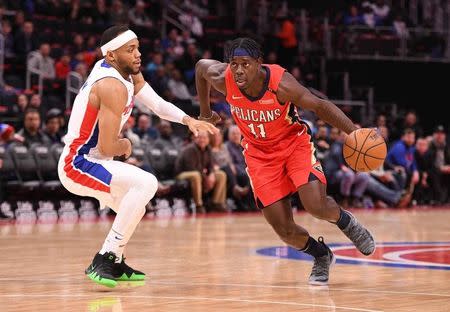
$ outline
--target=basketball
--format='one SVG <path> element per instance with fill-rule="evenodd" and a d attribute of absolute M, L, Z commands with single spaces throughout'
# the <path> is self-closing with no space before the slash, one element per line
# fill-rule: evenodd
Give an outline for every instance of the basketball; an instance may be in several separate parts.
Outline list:
<path fill-rule="evenodd" d="M 346 137 L 343 148 L 343 156 L 347 164 L 356 171 L 365 172 L 377 169 L 383 164 L 387 153 L 387 147 L 383 138 L 375 129 L 369 128 L 362 128 L 354 131 Z"/>

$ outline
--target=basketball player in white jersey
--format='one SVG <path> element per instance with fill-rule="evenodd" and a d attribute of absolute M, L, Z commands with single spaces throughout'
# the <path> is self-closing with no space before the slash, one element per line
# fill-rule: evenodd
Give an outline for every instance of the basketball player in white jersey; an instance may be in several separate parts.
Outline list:
<path fill-rule="evenodd" d="M 87 80 L 80 90 L 74 102 L 65 139 L 65 146 L 58 165 L 58 173 L 61 181 L 65 188 L 77 195 L 94 197 L 99 200 L 101 208 L 107 206 L 113 209 L 117 215 L 100 251 L 96 254 L 91 265 L 86 270 L 86 275 L 95 282 L 110 287 L 117 286 L 117 281 L 144 280 L 145 274 L 131 268 L 124 262 L 123 251 L 139 222 L 145 213 L 145 206 L 155 194 L 158 184 L 155 176 L 136 167 L 122 162 L 112 160 L 114 156 L 130 156 L 132 148 L 129 139 L 119 139 L 120 130 L 131 114 L 135 99 L 149 108 L 161 118 L 187 125 L 195 135 L 202 129 L 214 134 L 218 130 L 210 124 L 190 117 L 177 107 L 159 97 L 145 81 L 140 71 L 141 61 L 137 36 L 125 26 L 113 26 L 102 33 L 101 48 L 104 58 L 96 63 Z"/>

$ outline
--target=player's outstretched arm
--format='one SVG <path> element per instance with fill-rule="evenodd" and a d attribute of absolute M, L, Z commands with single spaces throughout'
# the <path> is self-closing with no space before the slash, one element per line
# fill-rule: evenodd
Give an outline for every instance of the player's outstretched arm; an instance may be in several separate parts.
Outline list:
<path fill-rule="evenodd" d="M 197 120 L 189 116 L 183 111 L 171 103 L 166 101 L 157 94 L 145 80 L 141 73 L 133 76 L 133 80 L 135 88 L 135 93 L 136 99 L 150 109 L 161 118 L 186 125 L 196 136 L 199 130 L 204 130 L 211 133 L 215 133 L 219 130 L 209 123 Z"/>
<path fill-rule="evenodd" d="M 210 109 L 210 90 L 211 86 L 226 96 L 225 76 L 224 75 L 227 65 L 226 63 L 222 63 L 216 60 L 208 59 L 202 59 L 197 62 L 195 69 L 195 73 L 196 87 L 200 105 L 200 114 L 199 119 L 215 124 L 220 120 L 219 116 Z"/>
<path fill-rule="evenodd" d="M 90 102 L 99 103 L 99 128 L 98 147 L 99 151 L 103 156 L 110 157 L 126 155 L 124 156 L 128 158 L 131 153 L 131 142 L 127 139 L 119 139 L 118 135 L 120 131 L 120 125 L 123 111 L 127 103 L 128 97 L 126 87 L 118 80 L 114 78 L 104 78 L 95 84 L 89 98 Z"/>
<path fill-rule="evenodd" d="M 290 74 L 286 72 L 283 76 L 282 80 L 280 83 L 277 95 L 280 102 L 285 102 L 290 101 L 300 108 L 312 111 L 321 119 L 327 123 L 343 131 L 348 134 L 357 129 L 353 122 L 334 104 L 327 100 L 321 99 L 311 93 L 308 89 L 303 86 Z"/>

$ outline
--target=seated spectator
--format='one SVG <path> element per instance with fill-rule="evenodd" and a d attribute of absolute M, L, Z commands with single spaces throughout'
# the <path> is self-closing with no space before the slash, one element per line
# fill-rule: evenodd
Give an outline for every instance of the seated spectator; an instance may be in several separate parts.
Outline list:
<path fill-rule="evenodd" d="M 415 151 L 415 157 L 419 174 L 419 182 L 416 186 L 414 192 L 413 197 L 417 202 L 417 204 L 421 205 L 430 203 L 433 191 L 430 186 L 429 176 L 432 166 L 433 161 L 431 155 L 429 151 L 429 147 L 430 143 L 426 138 L 418 138 L 416 142 Z"/>
<path fill-rule="evenodd" d="M 71 70 L 70 64 L 71 58 L 69 54 L 63 54 L 60 59 L 55 65 L 55 70 L 56 78 L 58 79 L 65 80 L 67 76 Z"/>
<path fill-rule="evenodd" d="M 363 24 L 371 28 L 375 27 L 376 23 L 376 17 L 373 11 L 372 7 L 368 6 L 364 6 L 366 7 L 363 7 L 363 13 L 362 18 Z"/>
<path fill-rule="evenodd" d="M 113 0 L 109 12 L 109 21 L 110 21 L 112 25 L 116 25 L 127 24 L 129 23 L 128 13 L 128 10 L 121 0 Z"/>
<path fill-rule="evenodd" d="M 389 15 L 390 9 L 390 8 L 387 4 L 386 5 L 384 0 L 376 0 L 374 4 L 370 5 L 376 18 L 378 24 L 382 25 L 387 19 Z"/>
<path fill-rule="evenodd" d="M 160 134 L 159 138 L 155 140 L 154 144 L 160 144 L 165 147 L 178 150 L 181 149 L 183 142 L 181 138 L 173 134 L 173 130 L 172 125 L 169 121 L 165 120 L 160 120 L 160 122 L 158 126 L 158 129 Z"/>
<path fill-rule="evenodd" d="M 369 174 L 364 172 L 356 172 L 349 168 L 345 162 L 342 151 L 345 138 L 345 133 L 340 133 L 338 129 L 339 137 L 333 142 L 329 148 L 329 152 L 322 162 L 327 179 L 331 185 L 337 185 L 339 189 L 339 194 L 342 199 L 340 203 L 344 208 L 353 207 L 363 207 L 363 203 L 362 198 L 367 186 L 369 178 Z"/>
<path fill-rule="evenodd" d="M 15 46 L 14 37 L 12 32 L 12 28 L 10 22 L 7 20 L 2 20 L 1 23 L 1 32 L 4 38 L 4 52 L 5 62 L 7 63 L 15 60 Z"/>
<path fill-rule="evenodd" d="M 194 15 L 193 11 L 191 9 L 187 9 L 183 14 L 180 14 L 178 18 L 181 23 L 189 29 L 190 29 L 193 34 L 197 37 L 202 37 L 203 35 L 203 25 L 199 18 L 198 17 Z"/>
<path fill-rule="evenodd" d="M 24 138 L 24 145 L 30 146 L 35 143 L 47 145 L 51 143 L 49 138 L 46 136 L 40 128 L 41 124 L 41 118 L 38 110 L 34 108 L 30 107 L 25 110 L 24 117 L 24 127 L 17 133 Z"/>
<path fill-rule="evenodd" d="M 409 38 L 409 31 L 405 21 L 404 20 L 403 16 L 401 14 L 397 14 L 394 20 L 392 25 L 394 30 L 394 32 L 398 37 L 403 38 Z"/>
<path fill-rule="evenodd" d="M 55 66 L 53 58 L 50 55 L 51 49 L 49 43 L 42 43 L 39 48 L 38 53 L 31 58 L 28 63 L 28 67 L 36 69 L 40 71 L 43 78 L 46 79 L 55 79 Z"/>
<path fill-rule="evenodd" d="M 404 129 L 408 128 L 413 129 L 417 137 L 422 137 L 424 133 L 423 130 L 422 126 L 420 124 L 418 119 L 417 114 L 414 110 L 411 110 L 407 111 L 403 118 L 398 118 L 393 126 L 393 130 L 391 132 L 391 140 L 396 140 L 400 139 Z"/>
<path fill-rule="evenodd" d="M 134 25 L 141 27 L 151 28 L 153 25 L 152 21 L 149 17 L 145 12 L 145 2 L 141 0 L 137 0 L 134 7 L 128 12 L 128 17 L 131 24 Z"/>
<path fill-rule="evenodd" d="M 330 149 L 330 145 L 328 133 L 328 127 L 325 125 L 321 126 L 319 126 L 316 133 L 315 134 L 314 139 L 316 147 L 316 156 L 319 161 L 323 161 L 328 155 Z"/>
<path fill-rule="evenodd" d="M 227 147 L 223 143 L 223 132 L 219 132 L 211 135 L 210 134 L 212 155 L 214 163 L 217 165 L 217 168 L 225 172 L 227 176 L 227 193 L 232 196 L 236 204 L 237 211 L 248 211 L 251 206 L 249 204 L 253 199 L 250 189 L 249 179 L 247 175 L 239 175 L 233 163 Z"/>
<path fill-rule="evenodd" d="M 168 82 L 168 88 L 170 92 L 173 97 L 172 102 L 179 107 L 189 115 L 194 116 L 196 112 L 192 105 L 192 96 L 189 91 L 187 86 L 183 79 L 181 72 L 177 69 L 173 69 L 171 77 Z"/>
<path fill-rule="evenodd" d="M 247 175 L 246 168 L 247 167 L 243 153 L 243 149 L 241 145 L 241 132 L 238 126 L 234 125 L 229 126 L 227 134 L 228 136 L 228 140 L 225 144 L 230 154 L 233 163 L 235 168 L 238 175 Z"/>
<path fill-rule="evenodd" d="M 442 125 L 438 125 L 434 130 L 433 136 L 430 147 L 430 155 L 432 163 L 432 167 L 430 171 L 430 178 L 431 186 L 434 191 L 434 200 L 437 205 L 449 202 L 450 186 L 450 147 L 447 142 L 445 129 Z"/>
<path fill-rule="evenodd" d="M 413 188 L 419 181 L 419 174 L 417 170 L 417 166 L 414 155 L 415 151 L 415 134 L 414 130 L 410 128 L 406 128 L 403 132 L 401 139 L 395 142 L 393 142 L 392 146 L 388 151 L 385 163 L 389 169 L 393 169 L 398 172 L 402 174 L 402 178 L 400 182 L 400 185 L 412 192 Z"/>
<path fill-rule="evenodd" d="M 29 101 L 27 95 L 22 93 L 17 96 L 17 105 L 21 114 L 23 114 L 28 105 Z"/>
<path fill-rule="evenodd" d="M 158 67 L 163 66 L 163 56 L 161 53 L 157 52 L 152 55 L 152 61 L 146 66 L 145 73 L 149 79 L 152 79 L 154 76 L 158 68 Z"/>
<path fill-rule="evenodd" d="M 347 26 L 361 25 L 362 23 L 362 18 L 358 10 L 358 7 L 355 5 L 351 5 L 349 9 L 349 12 L 345 14 L 344 19 L 344 24 Z"/>
<path fill-rule="evenodd" d="M 205 213 L 206 211 L 203 201 L 203 195 L 207 194 L 212 191 L 212 195 L 211 204 L 208 210 L 213 211 L 226 212 L 226 183 L 227 178 L 225 173 L 221 170 L 215 170 L 211 149 L 209 145 L 209 137 L 208 133 L 204 131 L 200 131 L 197 137 L 195 137 L 194 142 L 185 147 L 180 154 L 176 162 L 175 169 L 177 179 L 189 180 L 193 198 L 198 213 Z"/>
<path fill-rule="evenodd" d="M 47 137 L 49 140 L 51 144 L 57 144 L 62 143 L 62 138 L 60 132 L 60 125 L 61 127 L 60 119 L 63 114 L 59 109 L 55 108 L 53 108 L 48 111 L 46 115 L 45 122 L 45 126 L 43 132 Z"/>
<path fill-rule="evenodd" d="M 141 143 L 147 144 L 153 141 L 157 138 L 159 134 L 157 130 L 153 127 L 152 126 L 152 121 L 150 116 L 146 114 L 141 114 L 138 118 L 137 126 L 133 129 L 133 132 L 136 133 L 139 137 L 141 141 Z"/>
<path fill-rule="evenodd" d="M 33 22 L 29 21 L 26 21 L 21 29 L 16 33 L 15 37 L 15 41 L 14 46 L 17 55 L 24 63 L 29 52 L 34 51 L 39 48 L 39 43 L 38 36 L 35 32 Z"/>

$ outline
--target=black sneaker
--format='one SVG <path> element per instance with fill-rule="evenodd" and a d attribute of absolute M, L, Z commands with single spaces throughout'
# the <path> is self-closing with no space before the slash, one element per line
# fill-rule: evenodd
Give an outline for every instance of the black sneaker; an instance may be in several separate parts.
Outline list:
<path fill-rule="evenodd" d="M 374 253 L 376 247 L 374 239 L 370 232 L 361 224 L 359 222 L 349 211 L 345 211 L 350 217 L 350 221 L 346 228 L 341 231 L 353 242 L 353 243 L 358 250 L 364 255 L 368 256 Z"/>
<path fill-rule="evenodd" d="M 113 277 L 118 281 L 141 281 L 145 279 L 145 273 L 139 271 L 131 268 L 125 262 L 125 257 L 123 257 L 121 262 L 119 263 L 115 263 L 113 269 Z"/>
<path fill-rule="evenodd" d="M 333 253 L 329 247 L 324 243 L 323 237 L 319 237 L 318 242 L 324 245 L 328 252 L 326 255 L 319 257 L 315 258 L 313 266 L 312 271 L 309 278 L 309 285 L 318 285 L 320 286 L 328 284 L 329 276 L 329 272 L 330 266 L 334 264 L 336 259 Z"/>
<path fill-rule="evenodd" d="M 113 252 L 108 252 L 102 255 L 98 253 L 95 256 L 91 265 L 85 270 L 85 274 L 93 281 L 101 285 L 109 287 L 114 287 L 118 284 L 113 275 L 113 270 L 115 262 L 116 256 Z"/>

